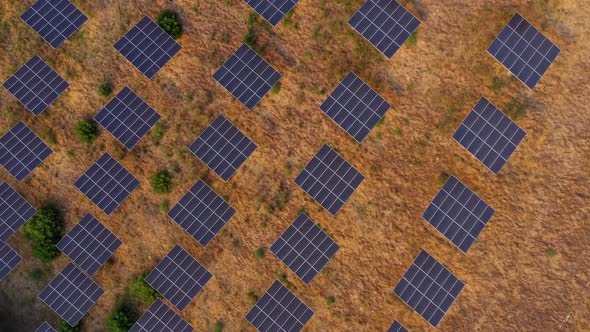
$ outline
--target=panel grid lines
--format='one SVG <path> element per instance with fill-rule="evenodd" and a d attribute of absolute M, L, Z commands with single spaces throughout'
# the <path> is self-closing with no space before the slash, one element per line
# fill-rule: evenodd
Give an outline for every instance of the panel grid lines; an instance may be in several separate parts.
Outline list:
<path fill-rule="evenodd" d="M 20 194 L 6 182 L 0 183 L 0 242 L 6 241 L 36 213 L 36 209 Z"/>
<path fill-rule="evenodd" d="M 65 0 L 39 0 L 31 7 L 21 15 L 21 19 L 35 31 L 54 48 L 57 48 L 83 25 L 89 19 L 78 8 L 69 1 Z"/>
<path fill-rule="evenodd" d="M 193 327 L 160 299 L 157 299 L 139 319 L 134 324 L 129 331 L 132 332 L 193 332 Z"/>
<path fill-rule="evenodd" d="M 304 213 L 301 213 L 297 218 L 274 243 L 271 247 L 271 251 L 284 263 L 303 281 L 308 285 L 313 279 L 337 252 L 339 247 L 327 234 Z"/>
<path fill-rule="evenodd" d="M 401 323 L 396 320 L 395 320 L 387 331 L 388 332 L 408 332 L 408 331 Z"/>
<path fill-rule="evenodd" d="M 526 132 L 486 99 L 482 97 L 474 107 L 453 135 L 454 139 L 472 154 L 489 169 L 497 175 L 501 169 L 526 135 Z"/>
<path fill-rule="evenodd" d="M 297 3 L 300 0 L 245 0 L 245 2 L 267 21 L 275 27 L 288 13 Z"/>
<path fill-rule="evenodd" d="M 5 169 L 10 172 L 15 179 L 20 182 L 26 177 L 46 159 L 53 151 L 27 126 L 21 121 L 10 130 L 6 134 L 0 138 L 0 162 Z"/>
<path fill-rule="evenodd" d="M 423 214 L 423 218 L 463 252 L 466 253 L 485 227 L 495 212 L 489 205 L 456 178 L 451 176 L 445 183 Z"/>
<path fill-rule="evenodd" d="M 21 256 L 12 248 L 7 244 L 1 241 L 0 242 L 0 281 L 4 279 L 22 260 Z"/>
<path fill-rule="evenodd" d="M 217 81 L 239 101 L 251 111 L 280 79 L 282 75 L 265 60 L 247 45 L 244 44 L 211 76 Z"/>
<path fill-rule="evenodd" d="M 35 332 L 57 332 L 48 322 L 44 321 L 36 330 Z"/>

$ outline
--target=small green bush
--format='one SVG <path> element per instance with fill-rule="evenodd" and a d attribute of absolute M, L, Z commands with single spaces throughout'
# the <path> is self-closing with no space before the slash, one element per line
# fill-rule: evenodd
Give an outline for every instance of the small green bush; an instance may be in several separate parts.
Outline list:
<path fill-rule="evenodd" d="M 280 281 L 284 283 L 285 282 L 287 282 L 288 278 L 287 274 L 280 274 L 278 278 L 279 280 Z"/>
<path fill-rule="evenodd" d="M 255 304 L 258 300 L 259 298 L 255 291 L 254 290 L 250 290 L 247 294 L 247 298 L 249 303 L 251 304 Z"/>
<path fill-rule="evenodd" d="M 129 308 L 123 306 L 111 312 L 106 321 L 107 330 L 110 332 L 127 332 L 133 325 L 137 317 Z"/>
<path fill-rule="evenodd" d="M 86 143 L 90 143 L 95 140 L 98 135 L 98 128 L 96 124 L 93 120 L 82 120 L 77 123 L 76 130 L 76 135 L 80 141 Z"/>
<path fill-rule="evenodd" d="M 144 303 L 145 304 L 149 305 L 155 301 L 159 296 L 156 290 L 151 287 L 145 280 L 147 273 L 145 273 L 131 280 L 129 286 L 129 290 L 132 297 Z"/>
<path fill-rule="evenodd" d="M 150 183 L 154 192 L 160 194 L 166 194 L 170 192 L 172 187 L 171 180 L 171 176 L 167 170 L 162 170 L 153 175 L 150 179 Z"/>
<path fill-rule="evenodd" d="M 24 226 L 25 237 L 33 243 L 33 255 L 44 262 L 48 262 L 60 255 L 60 250 L 55 246 L 60 241 L 63 228 L 63 220 L 58 212 L 54 207 L 46 206 L 39 209 L 35 215 Z"/>
<path fill-rule="evenodd" d="M 336 300 L 334 296 L 328 296 L 326 299 L 326 301 L 328 305 L 332 305 L 334 304 Z"/>
<path fill-rule="evenodd" d="M 270 89 L 271 93 L 276 94 L 278 94 L 280 92 L 281 88 L 281 84 L 282 83 L 278 82 Z"/>
<path fill-rule="evenodd" d="M 215 332 L 222 332 L 223 330 L 224 325 L 222 321 L 218 321 L 214 324 L 213 328 Z"/>
<path fill-rule="evenodd" d="M 265 256 L 265 252 L 263 248 L 258 248 L 255 252 L 255 254 L 256 258 L 261 259 Z"/>
<path fill-rule="evenodd" d="M 58 324 L 58 331 L 61 332 L 77 332 L 81 331 L 80 324 L 79 324 L 74 327 L 70 326 L 65 320 L 61 319 Z"/>
<path fill-rule="evenodd" d="M 178 14 L 175 12 L 170 10 L 166 10 L 161 12 L 157 19 L 157 22 L 160 27 L 169 34 L 172 38 L 177 39 L 181 36 L 182 32 L 182 24 L 178 17 Z"/>
<path fill-rule="evenodd" d="M 112 93 L 113 89 L 113 85 L 109 82 L 104 82 L 98 86 L 97 91 L 99 95 L 104 97 L 108 96 Z"/>
<path fill-rule="evenodd" d="M 410 35 L 407 40 L 406 43 L 409 47 L 412 47 L 416 46 L 417 42 L 417 37 L 418 31 L 416 31 Z"/>
<path fill-rule="evenodd" d="M 159 122 L 153 127 L 152 132 L 152 136 L 156 145 L 160 144 L 160 143 L 163 138 L 167 128 L 163 122 Z"/>

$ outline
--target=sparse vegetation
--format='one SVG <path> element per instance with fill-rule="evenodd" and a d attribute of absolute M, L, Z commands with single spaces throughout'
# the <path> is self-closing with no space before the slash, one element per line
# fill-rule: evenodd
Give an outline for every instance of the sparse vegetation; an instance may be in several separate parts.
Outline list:
<path fill-rule="evenodd" d="M 258 296 L 254 290 L 250 290 L 249 292 L 248 290 L 247 297 L 248 301 L 250 304 L 254 304 L 258 301 L 259 297 Z"/>
<path fill-rule="evenodd" d="M 280 92 L 281 88 L 281 84 L 282 83 L 278 82 L 270 89 L 271 93 L 276 94 L 278 94 Z"/>
<path fill-rule="evenodd" d="M 29 272 L 29 276 L 32 280 L 37 281 L 43 281 L 47 279 L 47 275 L 46 271 L 40 268 L 35 268 Z"/>
<path fill-rule="evenodd" d="M 106 321 L 106 327 L 109 332 L 127 332 L 132 327 L 134 323 L 137 318 L 137 316 L 131 309 L 124 305 L 122 305 L 116 309 L 111 312 Z"/>
<path fill-rule="evenodd" d="M 416 46 L 417 42 L 418 32 L 418 30 L 417 30 L 409 36 L 406 42 L 406 44 L 408 47 L 412 47 Z"/>
<path fill-rule="evenodd" d="M 81 331 L 81 325 L 79 324 L 74 327 L 70 326 L 65 320 L 61 319 L 60 320 L 58 324 L 58 329 L 57 327 L 58 332 L 77 332 Z"/>
<path fill-rule="evenodd" d="M 545 254 L 548 257 L 553 257 L 557 255 L 557 251 L 553 249 L 550 249 L 546 251 Z"/>
<path fill-rule="evenodd" d="M 182 35 L 182 24 L 176 12 L 169 10 L 165 10 L 161 12 L 157 19 L 157 22 L 160 27 L 169 34 L 172 38 L 177 39 Z"/>
<path fill-rule="evenodd" d="M 167 128 L 164 122 L 160 121 L 153 127 L 152 132 L 152 136 L 156 145 L 160 144 L 160 143 L 164 136 L 167 129 Z"/>
<path fill-rule="evenodd" d="M 161 170 L 150 177 L 150 183 L 154 192 L 160 194 L 166 194 L 170 192 L 172 187 L 171 177 L 170 173 L 166 170 Z"/>
<path fill-rule="evenodd" d="M 90 143 L 94 141 L 98 135 L 98 128 L 96 122 L 93 120 L 87 119 L 89 120 L 83 120 L 78 122 L 76 126 L 76 135 L 79 140 L 85 143 Z"/>
<path fill-rule="evenodd" d="M 129 284 L 129 290 L 131 297 L 149 306 L 152 303 L 160 296 L 158 292 L 149 285 L 145 280 L 147 273 L 144 273 L 131 280 Z"/>
<path fill-rule="evenodd" d="M 336 300 L 334 296 L 328 296 L 326 299 L 326 303 L 330 306 L 334 304 Z"/>
<path fill-rule="evenodd" d="M 168 212 L 170 208 L 169 204 L 170 204 L 169 200 L 165 200 L 160 203 L 159 208 L 161 212 L 166 213 Z"/>
<path fill-rule="evenodd" d="M 256 258 L 260 259 L 264 258 L 265 254 L 265 250 L 262 248 L 258 248 L 255 252 L 255 254 Z"/>
<path fill-rule="evenodd" d="M 448 181 L 449 176 L 450 175 L 445 172 L 441 172 L 438 177 L 438 180 L 441 185 L 445 183 L 446 183 L 447 179 Z"/>
<path fill-rule="evenodd" d="M 110 95 L 113 91 L 114 87 L 113 86 L 110 82 L 103 82 L 98 86 L 97 91 L 100 96 L 106 97 Z"/>
<path fill-rule="evenodd" d="M 60 250 L 55 246 L 61 238 L 63 227 L 63 220 L 58 210 L 50 206 L 46 206 L 39 209 L 35 215 L 24 226 L 25 237 L 32 242 L 33 250 L 33 255 L 43 262 L 48 262 L 60 255 Z"/>
<path fill-rule="evenodd" d="M 224 325 L 222 321 L 218 321 L 214 324 L 213 328 L 214 332 L 222 332 L 223 330 Z"/>
<path fill-rule="evenodd" d="M 287 274 L 280 274 L 278 277 L 279 281 L 284 282 L 282 283 L 287 282 L 288 278 Z"/>
<path fill-rule="evenodd" d="M 506 81 L 499 77 L 494 77 L 491 84 L 490 88 L 495 91 L 499 91 L 503 89 L 506 84 Z"/>

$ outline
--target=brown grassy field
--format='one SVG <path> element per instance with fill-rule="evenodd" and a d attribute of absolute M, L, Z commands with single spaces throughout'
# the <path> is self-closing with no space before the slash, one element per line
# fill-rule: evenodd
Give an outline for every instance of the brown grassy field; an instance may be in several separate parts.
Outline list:
<path fill-rule="evenodd" d="M 260 296 L 280 274 L 287 273 L 289 287 L 315 312 L 305 331 L 384 331 L 396 318 L 413 331 L 436 330 L 390 292 L 418 253 L 424 248 L 466 283 L 466 287 L 439 326 L 439 331 L 590 331 L 590 117 L 588 112 L 590 80 L 590 4 L 583 0 L 455 0 L 451 1 L 413 0 L 401 1 L 422 21 L 415 42 L 405 46 L 389 61 L 346 24 L 363 0 L 301 0 L 291 15 L 274 29 L 261 21 L 250 22 L 263 56 L 283 74 L 280 92 L 268 94 L 253 111 L 248 111 L 210 76 L 240 46 L 247 31 L 250 8 L 238 0 L 176 0 L 172 5 L 164 0 L 73 0 L 90 19 L 60 48 L 54 50 L 18 17 L 34 2 L 0 0 L 0 78 L 2 82 L 36 53 L 45 60 L 72 85 L 45 113 L 36 118 L 4 89 L 0 89 L 0 135 L 23 119 L 55 152 L 23 182 L 18 183 L 4 170 L 0 170 L 0 180 L 9 182 L 37 207 L 49 201 L 61 207 L 68 230 L 88 211 L 93 214 L 125 242 L 94 278 L 107 291 L 82 322 L 84 331 L 106 331 L 105 319 L 125 292 L 130 278 L 150 269 L 178 242 L 215 276 L 182 314 L 198 331 L 212 331 L 214 323 L 222 320 L 226 331 L 254 331 L 244 317 L 252 305 L 246 294 L 252 290 Z M 96 114 L 110 98 L 97 95 L 97 86 L 105 80 L 112 80 L 116 93 L 127 84 L 160 113 L 167 132 L 159 144 L 150 133 L 130 152 L 105 130 L 91 146 L 77 141 L 75 123 Z M 0 331 L 33 331 L 44 319 L 56 325 L 59 318 L 36 297 L 69 260 L 63 256 L 46 265 L 31 256 L 31 247 L 20 230 L 9 242 L 25 259 L 0 285 Z M 439 187 L 442 172 L 455 175 L 495 208 L 496 213 L 468 254 L 462 254 L 420 217 Z M 481 95 L 514 117 L 528 135 L 499 175 L 495 176 L 450 137 L 453 132 Z M 561 48 L 561 53 L 533 92 L 516 80 L 485 50 L 514 12 L 519 12 Z M 184 26 L 182 50 L 150 81 L 113 49 L 113 44 L 146 14 L 155 19 L 160 11 L 170 7 L 180 13 Z M 342 249 L 308 287 L 269 251 L 262 260 L 253 255 L 258 247 L 268 248 L 303 209 L 333 237 Z M 318 106 L 351 69 L 394 105 L 383 121 L 360 146 L 321 111 Z M 298 172 L 326 142 L 334 147 L 367 177 L 338 215 L 333 217 L 293 183 Z M 205 249 L 163 213 L 158 206 L 166 200 L 172 205 L 201 177 L 239 211 Z M 186 148 L 218 114 L 224 114 L 259 146 L 257 150 L 232 179 L 225 184 Z M 110 217 L 104 214 L 73 186 L 74 181 L 105 151 L 109 151 L 143 183 Z M 164 167 L 172 173 L 174 187 L 170 195 L 153 194 L 148 177 Z M 33 269 L 45 271 L 41 277 L 32 278 Z M 328 295 L 336 298 L 334 305 L 326 304 Z"/>

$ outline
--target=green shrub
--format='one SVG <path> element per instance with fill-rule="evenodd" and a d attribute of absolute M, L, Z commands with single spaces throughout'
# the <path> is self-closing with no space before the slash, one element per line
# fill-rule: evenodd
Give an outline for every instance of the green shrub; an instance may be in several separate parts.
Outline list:
<path fill-rule="evenodd" d="M 153 127 L 152 132 L 152 136 L 156 144 L 159 144 L 163 138 L 167 128 L 166 127 L 164 123 L 160 121 Z"/>
<path fill-rule="evenodd" d="M 261 259 L 265 256 L 265 252 L 263 248 L 258 248 L 255 252 L 255 254 L 256 258 Z"/>
<path fill-rule="evenodd" d="M 181 36 L 182 32 L 182 24 L 178 17 L 178 14 L 175 12 L 170 10 L 166 10 L 161 12 L 157 19 L 157 22 L 160 27 L 169 34 L 172 38 L 177 39 Z"/>
<path fill-rule="evenodd" d="M 166 194 L 170 192 L 172 184 L 171 183 L 171 176 L 167 170 L 162 170 L 151 176 L 150 183 L 154 192 L 160 194 Z"/>
<path fill-rule="evenodd" d="M 553 249 L 550 249 L 546 251 L 545 255 L 548 257 L 553 257 L 557 255 L 557 251 Z"/>
<path fill-rule="evenodd" d="M 259 298 L 255 291 L 254 290 L 250 290 L 247 294 L 247 298 L 249 303 L 251 304 L 255 304 L 258 300 Z"/>
<path fill-rule="evenodd" d="M 218 321 L 214 324 L 213 328 L 215 332 L 222 332 L 223 330 L 224 325 L 222 321 Z"/>
<path fill-rule="evenodd" d="M 271 93 L 276 94 L 278 94 L 279 93 L 281 89 L 281 85 L 280 82 L 278 82 L 270 89 Z"/>
<path fill-rule="evenodd" d="M 169 204 L 170 204 L 169 200 L 164 200 L 159 204 L 159 208 L 161 212 L 166 213 L 170 210 Z"/>
<path fill-rule="evenodd" d="M 288 278 L 287 274 L 280 274 L 278 278 L 279 280 L 280 281 L 284 283 L 285 282 L 287 282 Z"/>
<path fill-rule="evenodd" d="M 328 305 L 332 305 L 334 304 L 336 300 L 334 296 L 328 296 L 326 299 L 326 301 Z"/>
<path fill-rule="evenodd" d="M 445 172 L 441 172 L 438 177 L 438 180 L 440 184 L 445 184 L 449 177 L 449 176 L 450 175 Z"/>
<path fill-rule="evenodd" d="M 55 246 L 60 241 L 63 228 L 63 220 L 57 210 L 52 207 L 46 206 L 39 209 L 35 215 L 24 226 L 25 237 L 29 240 L 33 242 L 33 255 L 44 262 L 48 262 L 60 255 L 60 250 Z"/>
<path fill-rule="evenodd" d="M 412 47 L 416 46 L 417 42 L 417 37 L 418 31 L 416 31 L 410 35 L 407 40 L 406 43 L 409 47 Z"/>
<path fill-rule="evenodd" d="M 149 305 L 155 301 L 159 296 L 156 290 L 151 287 L 145 280 L 147 273 L 145 273 L 131 280 L 129 286 L 129 290 L 132 297 L 144 303 L 145 304 Z"/>
<path fill-rule="evenodd" d="M 77 332 L 81 331 L 80 324 L 79 324 L 74 327 L 70 326 L 65 320 L 61 319 L 58 324 L 58 331 L 61 332 Z"/>
<path fill-rule="evenodd" d="M 97 91 L 99 95 L 104 97 L 108 96 L 112 93 L 113 89 L 113 85 L 109 82 L 104 82 L 98 86 Z"/>
<path fill-rule="evenodd" d="M 132 312 L 129 308 L 123 306 L 111 312 L 106 321 L 107 330 L 110 332 L 127 332 L 133 325 L 136 319 L 136 314 Z"/>
<path fill-rule="evenodd" d="M 95 140 L 98 135 L 98 128 L 95 121 L 88 119 L 90 120 L 83 120 L 78 122 L 76 128 L 76 135 L 80 141 L 86 143 L 90 143 Z"/>

